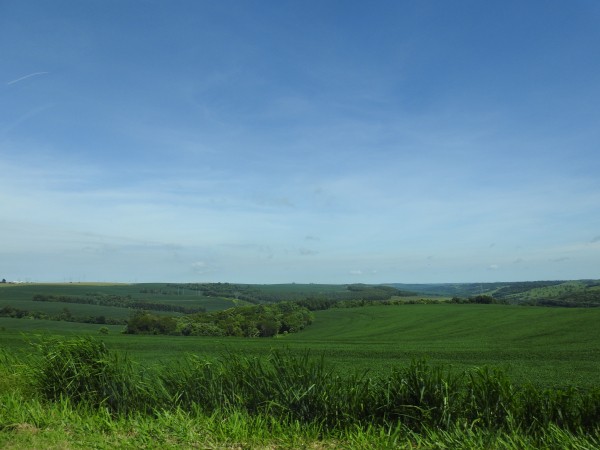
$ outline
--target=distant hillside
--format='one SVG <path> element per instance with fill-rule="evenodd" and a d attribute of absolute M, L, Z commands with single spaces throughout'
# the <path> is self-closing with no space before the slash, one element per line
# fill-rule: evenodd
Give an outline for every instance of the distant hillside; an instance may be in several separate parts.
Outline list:
<path fill-rule="evenodd" d="M 471 297 L 479 295 L 486 295 L 515 304 L 528 304 L 544 306 L 600 306 L 600 280 L 551 280 L 547 281 L 509 282 L 481 283 L 455 283 L 433 284 L 411 284 L 393 283 L 387 285 L 402 290 L 410 290 L 423 295 L 451 297 Z"/>
<path fill-rule="evenodd" d="M 176 316 L 203 313 L 214 313 L 236 307 L 295 301 L 300 306 L 313 310 L 327 309 L 340 302 L 353 303 L 386 301 L 392 298 L 415 295 L 389 286 L 357 284 L 342 285 L 300 284 L 254 285 L 230 283 L 187 283 L 183 284 L 163 283 L 123 284 L 74 283 L 42 284 L 28 283 L 22 284 L 0 283 L 0 317 L 19 318 L 88 323 L 107 325 L 123 325 L 139 311 L 152 312 L 145 319 L 153 316 L 160 325 L 166 315 Z"/>
<path fill-rule="evenodd" d="M 198 292 L 207 297 L 216 296 L 239 299 L 253 304 L 274 303 L 285 301 L 323 300 L 332 301 L 357 300 L 386 300 L 396 296 L 405 297 L 415 295 L 415 293 L 400 289 L 387 285 L 350 284 L 344 285 L 312 284 L 247 284 L 225 283 L 188 283 L 184 284 L 169 284 L 171 288 Z"/>

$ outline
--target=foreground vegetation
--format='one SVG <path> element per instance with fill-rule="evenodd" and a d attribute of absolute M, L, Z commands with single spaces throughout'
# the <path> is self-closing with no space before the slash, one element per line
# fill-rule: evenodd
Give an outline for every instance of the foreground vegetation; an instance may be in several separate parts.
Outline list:
<path fill-rule="evenodd" d="M 4 354 L 0 380 L 0 443 L 5 447 L 63 445 L 84 447 L 96 438 L 94 447 L 114 445 L 120 438 L 123 445 L 158 447 L 192 446 L 246 448 L 255 446 L 332 448 L 336 447 L 383 448 L 391 446 L 453 448 L 523 448 L 534 446 L 562 448 L 592 448 L 600 443 L 600 389 L 541 389 L 531 385 L 515 385 L 500 371 L 483 367 L 458 373 L 419 361 L 394 369 L 387 375 L 369 376 L 357 372 L 341 375 L 331 370 L 322 358 L 313 358 L 307 353 L 299 355 L 275 351 L 263 359 L 227 353 L 217 360 L 190 357 L 168 366 L 142 367 L 123 355 L 109 351 L 104 343 L 90 338 L 76 338 L 68 340 L 43 340 L 35 344 L 36 352 L 25 359 Z"/>
<path fill-rule="evenodd" d="M 158 413 L 154 416 L 140 415 L 114 417 L 102 410 L 82 410 L 63 400 L 56 404 L 44 404 L 37 401 L 24 401 L 14 398 L 1 398 L 12 414 L 1 417 L 0 448 L 13 450 L 34 449 L 137 449 L 141 448 L 152 449 L 200 448 L 205 449 L 353 449 L 425 449 L 488 450 L 525 449 L 588 450 L 600 448 L 598 433 L 592 434 L 573 433 L 553 426 L 535 436 L 524 434 L 518 431 L 508 432 L 492 432 L 480 429 L 456 428 L 449 430 L 425 430 L 417 434 L 400 426 L 387 428 L 375 427 L 355 428 L 338 431 L 324 431 L 319 425 L 282 422 L 271 417 L 249 415 L 241 413 L 216 414 L 208 416 L 196 411 L 189 412 L 180 410 Z"/>
<path fill-rule="evenodd" d="M 0 285 L 0 306 L 7 314 L 0 318 L 0 432 L 0 448 L 391 448 L 600 448 L 599 420 L 600 308 L 544 308 L 522 305 L 544 303 L 543 298 L 565 299 L 567 295 L 580 292 L 568 306 L 590 306 L 578 298 L 593 299 L 598 286 L 591 282 L 540 282 L 535 284 L 461 285 L 464 290 L 445 297 L 409 296 L 406 286 L 398 290 L 360 285 L 339 286 L 317 285 L 248 286 L 219 283 L 196 285 Z M 124 333 L 130 327 L 141 326 L 142 335 Z M 269 339 L 249 339 L 245 336 L 274 336 Z"/>

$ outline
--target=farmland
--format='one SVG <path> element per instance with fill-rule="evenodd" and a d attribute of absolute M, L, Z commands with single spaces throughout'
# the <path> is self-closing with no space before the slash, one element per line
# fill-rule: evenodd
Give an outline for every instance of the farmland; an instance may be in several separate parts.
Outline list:
<path fill-rule="evenodd" d="M 396 365 L 408 363 L 413 359 L 424 358 L 433 363 L 449 364 L 461 369 L 483 365 L 502 366 L 514 378 L 549 385 L 566 383 L 592 387 L 600 382 L 600 337 L 596 327 L 600 317 L 600 309 L 557 309 L 526 307 L 510 307 L 495 305 L 407 305 L 395 307 L 372 307 L 318 311 L 314 323 L 302 332 L 272 339 L 261 339 L 161 336 L 126 336 L 121 334 L 123 326 L 108 326 L 109 334 L 101 337 L 111 348 L 127 352 L 137 360 L 144 362 L 173 360 L 191 354 L 215 357 L 227 349 L 239 350 L 252 355 L 266 354 L 271 348 L 309 349 L 316 355 L 324 355 L 330 363 L 342 370 L 354 369 L 376 371 L 385 371 Z M 25 349 L 31 335 L 21 333 L 46 333 L 65 336 L 84 335 L 99 336 L 99 325 L 0 318 L 0 336 L 4 344 Z"/>
<path fill-rule="evenodd" d="M 294 358 L 322 359 L 332 376 L 344 378 L 353 374 L 367 380 L 386 379 L 398 370 L 423 359 L 434 375 L 436 366 L 459 376 L 484 367 L 499 368 L 519 393 L 519 386 L 531 386 L 535 389 L 560 389 L 566 392 L 593 392 L 600 384 L 600 334 L 597 329 L 600 318 L 600 308 L 556 308 L 503 304 L 452 303 L 448 296 L 409 295 L 408 289 L 392 303 L 343 300 L 344 307 L 330 307 L 314 311 L 314 322 L 300 332 L 278 335 L 273 338 L 253 338 L 198 336 L 134 335 L 123 334 L 124 326 L 118 325 L 26 318 L 0 317 L 0 337 L 7 360 L 37 365 L 36 349 L 53 339 L 67 342 L 87 336 L 104 343 L 111 354 L 119 354 L 134 362 L 134 366 L 159 373 L 169 367 L 182 371 L 191 357 L 213 362 L 215 366 L 240 357 L 261 360 L 273 358 L 273 352 L 281 352 L 291 359 L 281 365 L 295 367 Z M 212 296 L 191 285 L 76 285 L 13 285 L 0 287 L 0 307 L 8 305 L 30 310 L 37 308 L 70 308 L 73 315 L 105 315 L 106 319 L 129 317 L 131 309 L 90 304 L 32 301 L 35 295 L 54 295 L 57 299 L 116 298 L 217 310 L 258 301 L 263 297 L 282 302 L 288 298 L 350 298 L 346 287 L 331 285 L 302 285 L 250 286 L 244 291 L 231 286 L 212 286 Z M 285 446 L 314 446 L 322 434 L 314 422 L 306 423 L 301 432 L 290 423 L 259 415 L 246 415 L 248 406 L 240 406 L 237 426 L 217 412 L 201 412 L 203 425 L 217 441 L 252 442 L 256 446 L 273 446 L 267 434 L 255 430 L 253 442 L 250 429 L 278 425 Z M 166 433 L 165 442 L 175 442 L 174 447 L 192 445 L 188 433 L 201 434 L 188 407 L 185 411 L 176 411 L 148 422 L 149 418 L 137 417 L 149 429 L 157 427 L 152 433 Z M 448 434 L 438 434 L 433 427 L 425 434 L 398 428 L 406 442 L 420 442 L 425 446 L 454 439 L 470 442 L 472 446 L 506 448 L 492 440 L 503 429 L 504 425 L 480 442 L 482 435 L 476 433 L 470 436 L 455 428 L 444 428 Z M 330 430 L 321 446 L 361 446 L 357 442 L 379 442 L 379 446 L 398 445 L 398 435 L 365 429 L 354 434 L 345 429 Z M 37 414 L 49 417 L 45 422 L 28 418 L 17 419 L 38 429 L 46 422 L 51 429 L 60 428 L 60 418 L 70 407 L 56 405 L 60 410 L 50 412 L 42 406 L 28 403 L 30 409 L 41 408 Z M 0 373 L 0 395 L 32 395 L 26 387 L 12 380 L 20 370 L 17 366 Z M 550 427 L 544 440 L 556 439 L 558 448 L 581 439 L 589 447 L 597 435 L 576 436 Z M 171 420 L 190 425 L 176 439 L 173 435 Z M 23 432 L 22 447 L 41 446 L 30 433 Z M 115 432 L 127 435 L 131 422 L 111 423 Z M 528 437 L 518 433 L 514 438 L 523 448 Z M 253 365 L 240 360 L 245 373 L 251 374 Z M 239 298 L 216 295 L 234 291 Z M 0 441 L 11 442 L 10 435 L 0 434 Z M 239 369 L 224 365 L 222 374 Z M 537 292 L 556 288 L 538 285 Z M 100 420 L 91 413 L 84 420 Z M 255 369 L 268 373 L 270 369 L 264 367 Z M 243 291 L 249 300 L 241 300 Z M 78 421 L 76 427 L 86 427 Z M 559 295 L 567 288 L 561 287 Z"/>
<path fill-rule="evenodd" d="M 460 369 L 484 365 L 501 366 L 517 380 L 527 380 L 546 385 L 566 383 L 591 386 L 600 382 L 600 334 L 597 329 L 600 318 L 600 308 L 546 308 L 529 306 L 454 304 L 441 303 L 432 305 L 416 304 L 354 308 L 335 308 L 314 312 L 314 323 L 301 332 L 270 339 L 252 339 L 229 337 L 157 336 L 122 335 L 123 325 L 106 325 L 109 334 L 101 336 L 111 349 L 125 351 L 139 361 L 169 361 L 191 353 L 213 357 L 228 349 L 240 350 L 248 354 L 261 355 L 273 348 L 308 349 L 316 355 L 324 355 L 329 362 L 343 371 L 349 369 L 385 371 L 396 365 L 423 358 L 431 362 L 451 365 Z M 204 297 L 195 292 L 165 285 L 25 285 L 0 288 L 0 307 L 7 304 L 32 308 L 69 308 L 82 314 L 97 315 L 102 313 L 108 317 L 125 318 L 132 312 L 128 309 L 93 305 L 34 302 L 30 299 L 41 292 L 58 295 L 82 296 L 93 292 L 108 295 L 128 295 L 134 298 L 187 306 L 230 307 L 235 299 Z M 74 335 L 99 335 L 100 325 L 60 321 L 20 319 L 0 317 L 0 337 L 6 347 L 27 348 L 27 341 L 33 334 Z M 288 289 L 294 294 L 341 293 L 341 286 L 305 285 L 279 285 L 267 287 L 270 292 L 281 293 Z"/>

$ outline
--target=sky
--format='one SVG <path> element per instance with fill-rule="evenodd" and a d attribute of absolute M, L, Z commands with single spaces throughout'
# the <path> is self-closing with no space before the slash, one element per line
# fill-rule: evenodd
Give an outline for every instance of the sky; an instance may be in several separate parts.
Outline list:
<path fill-rule="evenodd" d="M 467 1 L 241 0 L 197 1 L 105 0 L 1 0 L 0 5 L 0 278 L 18 281 L 52 281 L 302 283 L 414 283 L 511 281 L 600 278 L 600 2 L 593 0 Z"/>

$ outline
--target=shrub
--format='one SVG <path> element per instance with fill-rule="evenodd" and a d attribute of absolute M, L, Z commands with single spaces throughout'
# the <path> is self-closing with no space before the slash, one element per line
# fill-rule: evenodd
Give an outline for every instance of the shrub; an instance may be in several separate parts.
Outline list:
<path fill-rule="evenodd" d="M 107 407 L 110 411 L 123 412 L 139 409 L 140 404 L 144 403 L 144 385 L 128 360 L 114 353 L 110 353 L 104 343 L 90 338 L 78 338 L 69 340 L 48 339 L 37 346 L 42 355 L 33 373 L 36 387 L 44 399 L 56 401 L 66 397 L 75 404 L 84 404 L 91 407 Z"/>
<path fill-rule="evenodd" d="M 382 381 L 378 412 L 383 421 L 399 421 L 408 426 L 415 429 L 429 426 L 438 427 L 446 427 L 456 419 L 460 409 L 461 377 L 441 367 L 431 367 L 422 360 L 412 362 L 408 367 L 394 369 L 391 375 Z"/>

